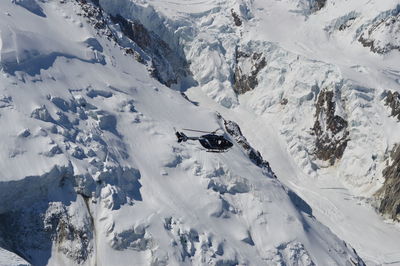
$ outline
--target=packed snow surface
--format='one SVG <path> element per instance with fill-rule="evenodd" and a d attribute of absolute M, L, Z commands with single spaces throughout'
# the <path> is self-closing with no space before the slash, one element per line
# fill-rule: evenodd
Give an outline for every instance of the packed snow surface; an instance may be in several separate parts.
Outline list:
<path fill-rule="evenodd" d="M 113 37 L 102 35 L 102 23 L 91 23 L 87 17 L 94 14 L 83 1 L 63 1 L 9 0 L 0 2 L 0 122 L 3 126 L 0 132 L 0 263 L 8 265 L 83 265 L 152 265 L 363 265 L 363 259 L 368 265 L 395 264 L 400 262 L 399 226 L 385 223 L 374 211 L 367 200 L 383 182 L 380 175 L 387 150 L 400 140 L 398 123 L 387 115 L 381 98 L 385 89 L 399 90 L 399 57 L 395 50 L 379 56 L 357 41 L 380 16 L 395 16 L 398 7 L 391 1 L 329 1 L 320 11 L 309 11 L 312 1 L 211 0 L 205 1 L 162 1 L 98 0 L 103 12 L 132 21 L 139 21 L 148 31 L 141 36 L 158 36 L 173 51 L 187 59 L 194 82 L 188 90 L 186 84 L 174 84 L 173 89 L 186 89 L 189 100 L 156 80 L 148 64 L 127 52 L 126 47 L 147 59 L 152 56 L 123 38 L 124 31 L 108 17 L 105 22 Z M 341 160 L 333 167 L 314 159 L 311 150 L 313 139 L 307 132 L 312 125 L 316 95 L 325 87 L 340 91 L 335 114 L 348 120 L 351 140 Z M 189 128 L 212 131 L 220 127 L 225 137 L 235 142 L 224 130 L 224 124 L 217 112 L 239 124 L 250 142 L 270 164 L 279 179 L 255 165 L 238 143 L 225 153 L 209 153 L 196 142 L 176 143 L 175 129 Z M 234 68 L 239 64 L 243 72 L 253 72 L 254 53 L 262 56 L 255 89 L 238 97 L 232 88 Z M 392 29 L 381 35 L 374 33 L 368 38 L 384 38 L 375 43 L 380 47 L 396 47 L 398 41 L 389 39 Z M 349 99 L 346 105 L 340 103 L 340 96 Z"/>

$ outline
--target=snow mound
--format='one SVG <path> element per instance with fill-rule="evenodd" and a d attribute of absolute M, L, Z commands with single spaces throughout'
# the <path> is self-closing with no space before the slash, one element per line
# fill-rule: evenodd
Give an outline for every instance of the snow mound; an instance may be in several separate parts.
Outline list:
<path fill-rule="evenodd" d="M 0 51 L 0 58 L 1 66 L 5 72 L 13 74 L 17 71 L 23 71 L 31 75 L 39 74 L 41 70 L 50 68 L 58 57 L 64 57 L 68 59 L 76 59 L 93 63 L 105 63 L 101 58 L 97 57 L 95 53 L 91 53 L 83 47 L 75 44 L 73 48 L 65 46 L 64 44 L 56 40 L 40 34 L 8 28 L 8 29 L 1 29 L 1 37 L 2 43 Z M 75 53 L 80 50 L 84 52 Z"/>
<path fill-rule="evenodd" d="M 44 13 L 42 8 L 40 6 L 36 1 L 37 0 L 14 0 L 11 2 L 22 7 L 26 9 L 34 14 L 39 16 L 42 17 L 46 17 L 45 13 Z"/>

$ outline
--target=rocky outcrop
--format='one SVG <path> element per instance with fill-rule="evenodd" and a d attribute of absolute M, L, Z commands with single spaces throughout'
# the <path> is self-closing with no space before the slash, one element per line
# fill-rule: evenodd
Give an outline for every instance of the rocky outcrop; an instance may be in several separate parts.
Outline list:
<path fill-rule="evenodd" d="M 86 207 L 79 210 L 72 209 L 59 202 L 50 202 L 49 206 L 44 215 L 44 231 L 49 234 L 51 239 L 57 248 L 57 250 L 68 258 L 80 264 L 86 262 L 93 253 L 94 225 L 88 210 L 84 203 L 79 205 Z M 81 215 L 79 222 L 73 216 Z M 80 197 L 79 198 L 78 202 L 83 203 L 84 199 Z M 82 214 L 78 214 L 78 212 L 83 212 Z"/>
<path fill-rule="evenodd" d="M 0 199 L 4 204 L 0 211 L 0 239 L 4 240 L 1 246 L 19 255 L 33 265 L 47 265 L 52 249 L 57 251 L 68 260 L 74 261 L 79 264 L 87 263 L 93 253 L 93 223 L 83 196 L 77 195 L 74 188 L 77 176 L 74 176 L 72 165 L 65 167 L 54 167 L 50 172 L 40 176 L 31 176 L 19 181 L 1 182 Z"/>
<path fill-rule="evenodd" d="M 400 221 L 400 146 L 398 143 L 394 148 L 391 153 L 390 157 L 390 161 L 388 162 L 388 166 L 384 169 L 382 173 L 385 178 L 384 186 L 377 192 L 377 196 L 381 199 L 379 210 L 382 214 L 386 215 L 395 220 Z"/>
<path fill-rule="evenodd" d="M 223 121 L 226 132 L 232 136 L 235 140 L 244 150 L 252 162 L 264 170 L 268 174 L 276 178 L 275 174 L 272 170 L 268 162 L 264 160 L 260 152 L 254 149 L 247 140 L 242 133 L 240 128 L 238 124 L 233 121 L 227 120 L 225 120 L 222 116 L 218 114 L 218 117 Z"/>
<path fill-rule="evenodd" d="M 129 20 L 118 14 L 110 15 L 105 12 L 98 1 L 76 0 L 82 10 L 81 15 L 87 18 L 87 20 L 99 33 L 99 35 L 104 36 L 117 43 L 125 52 L 125 54 L 133 56 L 135 60 L 146 65 L 152 76 L 165 85 L 169 87 L 180 82 L 183 78 L 187 82 L 192 82 L 189 78 L 191 75 L 188 62 L 159 37 L 154 32 L 148 31 L 144 25 L 137 20 Z M 123 35 L 119 34 L 118 27 L 122 30 Z"/>
<path fill-rule="evenodd" d="M 151 55 L 151 63 L 152 75 L 162 83 L 169 87 L 173 84 L 177 84 L 179 79 L 190 75 L 189 66 L 185 59 L 181 57 L 170 48 L 168 44 L 161 39 L 155 34 L 149 31 L 138 21 L 130 21 L 119 15 L 111 16 L 111 20 L 115 23 L 119 25 L 124 35 L 139 46 L 146 54 Z"/>
<path fill-rule="evenodd" d="M 393 50 L 397 50 L 400 51 L 400 38 L 399 34 L 400 30 L 400 4 L 395 9 L 387 11 L 382 13 L 373 20 L 370 25 L 366 26 L 365 30 L 361 34 L 358 40 L 364 47 L 369 47 L 372 52 L 380 54 L 385 54 Z"/>
<path fill-rule="evenodd" d="M 326 89 L 320 92 L 316 104 L 316 112 L 315 114 L 316 120 L 312 129 L 313 133 L 312 134 L 316 136 L 315 147 L 315 154 L 317 158 L 326 161 L 333 165 L 335 161 L 341 158 L 347 146 L 349 132 L 347 131 L 348 123 L 344 118 L 336 114 L 336 103 L 334 97 L 334 92 Z"/>
<path fill-rule="evenodd" d="M 314 12 L 321 10 L 324 6 L 325 7 L 327 0 L 311 0 L 310 3 L 311 10 Z"/>
<path fill-rule="evenodd" d="M 84 0 L 76 0 L 81 9 L 83 11 L 77 14 L 80 15 L 86 18 L 87 22 L 93 26 L 98 32 L 100 36 L 105 36 L 110 39 L 117 41 L 117 39 L 114 35 L 112 31 L 109 27 L 106 17 L 104 17 L 103 10 L 99 7 L 97 2 L 95 1 L 92 2 Z"/>
<path fill-rule="evenodd" d="M 259 73 L 266 65 L 266 60 L 262 53 L 256 53 L 250 54 L 238 51 L 236 53 L 236 67 L 234 72 L 233 83 L 233 88 L 236 94 L 243 94 L 254 89 L 258 85 L 258 81 L 257 77 Z"/>
<path fill-rule="evenodd" d="M 400 144 L 396 144 L 390 154 L 390 158 L 387 162 L 386 167 L 382 172 L 382 174 L 385 179 L 385 181 L 381 189 L 377 192 L 377 196 L 380 200 L 379 211 L 392 219 L 400 221 Z M 385 100 L 385 104 L 390 107 L 391 111 L 391 116 L 396 117 L 400 122 L 400 95 L 398 92 L 394 92 L 388 91 Z"/>
<path fill-rule="evenodd" d="M 355 20 L 357 18 L 349 18 L 346 22 L 340 25 L 338 29 L 339 31 L 343 31 L 350 27 L 351 27 L 351 26 Z"/>
<path fill-rule="evenodd" d="M 231 13 L 234 20 L 235 26 L 241 27 L 240 26 L 242 25 L 242 21 L 240 17 L 234 10 L 235 9 L 231 9 Z"/>
<path fill-rule="evenodd" d="M 323 29 L 328 33 L 329 36 L 340 31 L 345 31 L 352 27 L 357 19 L 360 17 L 360 13 L 359 13 L 355 11 L 350 12 L 331 21 L 332 22 Z"/>
<path fill-rule="evenodd" d="M 394 92 L 388 91 L 385 100 L 385 104 L 391 108 L 391 116 L 396 117 L 400 122 L 400 95 L 398 92 Z"/>
<path fill-rule="evenodd" d="M 294 1 L 301 10 L 303 14 L 307 16 L 320 10 L 325 7 L 327 0 L 294 0 Z"/>

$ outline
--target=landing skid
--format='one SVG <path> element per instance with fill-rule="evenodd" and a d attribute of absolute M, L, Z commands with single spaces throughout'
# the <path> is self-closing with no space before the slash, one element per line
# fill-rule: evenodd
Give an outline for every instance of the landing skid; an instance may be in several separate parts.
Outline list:
<path fill-rule="evenodd" d="M 228 150 L 217 150 L 209 149 L 205 151 L 209 152 L 218 153 L 223 153 L 227 151 Z"/>

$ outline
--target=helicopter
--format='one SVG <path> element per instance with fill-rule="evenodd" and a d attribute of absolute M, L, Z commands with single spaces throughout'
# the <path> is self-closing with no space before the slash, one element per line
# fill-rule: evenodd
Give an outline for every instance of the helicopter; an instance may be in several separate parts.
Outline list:
<path fill-rule="evenodd" d="M 183 129 L 181 130 L 190 131 L 204 133 L 208 133 L 199 137 L 190 137 L 186 136 L 183 132 L 180 132 L 176 131 L 176 135 L 178 140 L 178 143 L 182 142 L 186 142 L 188 140 L 198 140 L 203 147 L 207 149 L 207 152 L 224 152 L 226 151 L 233 146 L 233 143 L 227 139 L 222 135 L 219 135 L 215 134 L 218 130 L 218 129 L 212 132 L 203 131 L 199 130 L 187 129 Z"/>

